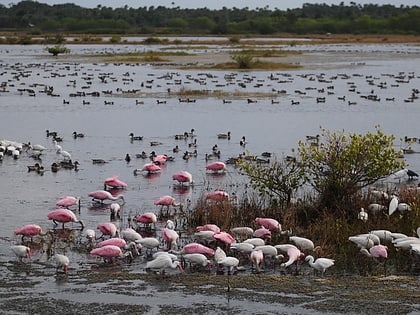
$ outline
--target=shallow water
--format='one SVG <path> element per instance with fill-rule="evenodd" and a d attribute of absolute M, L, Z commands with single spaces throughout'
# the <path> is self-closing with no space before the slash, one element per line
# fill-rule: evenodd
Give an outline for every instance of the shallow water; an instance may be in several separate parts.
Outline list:
<path fill-rule="evenodd" d="M 104 179 L 118 174 L 129 186 L 122 192 L 125 197 L 121 227 L 127 226 L 127 218 L 137 213 L 159 210 L 152 202 L 162 195 L 172 194 L 179 202 L 193 205 L 205 192 L 220 189 L 233 193 L 239 190 L 237 183 L 245 181 L 230 165 L 225 176 L 213 176 L 205 172 L 205 153 L 211 153 L 213 145 L 218 144 L 222 162 L 245 151 L 255 156 L 267 151 L 279 156 L 289 155 L 298 142 L 307 136 L 320 133 L 319 126 L 332 130 L 343 129 L 347 132 L 361 132 L 374 131 L 374 125 L 380 125 L 384 132 L 393 134 L 398 138 L 420 136 L 418 120 L 420 112 L 419 99 L 411 103 L 404 102 L 419 85 L 419 74 L 414 71 L 418 68 L 420 56 L 419 47 L 408 45 L 354 45 L 320 47 L 307 53 L 307 67 L 302 70 L 272 72 L 274 80 L 269 80 L 270 73 L 262 71 L 238 72 L 180 70 L 141 64 L 83 63 L 64 56 L 55 58 L 45 55 L 42 46 L 1 46 L 1 82 L 8 82 L 7 92 L 0 92 L 0 138 L 43 145 L 46 149 L 41 161 L 47 170 L 43 176 L 27 171 L 27 166 L 36 163 L 25 151 L 16 161 L 7 155 L 0 165 L 1 228 L 0 233 L 0 264 L 4 280 L 9 278 L 37 282 L 36 290 L 61 298 L 68 288 L 82 290 L 75 275 L 62 283 L 54 278 L 55 270 L 45 251 L 33 249 L 35 262 L 30 266 L 17 266 L 9 246 L 18 241 L 13 235 L 14 229 L 29 223 L 38 224 L 46 230 L 54 226 L 46 217 L 60 197 L 66 195 L 81 196 L 82 202 L 79 216 L 89 228 L 95 229 L 97 224 L 110 220 L 108 207 L 93 204 L 86 193 L 103 188 Z M 169 87 L 172 92 L 182 88 L 269 93 L 274 89 L 287 91 L 277 97 L 252 97 L 257 103 L 248 103 L 246 99 L 230 97 L 232 104 L 224 104 L 220 98 L 200 97 L 193 103 L 180 103 L 176 95 L 166 93 Z M 72 159 L 80 162 L 80 171 L 62 170 L 56 173 L 49 171 L 49 166 L 58 159 L 51 138 L 46 137 L 46 129 L 57 131 L 65 139 L 60 145 L 72 154 Z M 176 161 L 166 163 L 160 175 L 149 177 L 133 175 L 133 170 L 142 166 L 146 160 L 136 158 L 134 154 L 142 152 L 173 155 Z M 62 239 L 54 249 L 70 256 L 72 272 L 88 271 L 99 262 L 80 252 L 77 246 Z M 228 304 L 230 310 L 270 313 L 276 313 L 277 305 L 265 305 L 255 302 L 245 303 L 234 299 L 230 301 L 209 301 L 210 304 Z M 191 188 L 180 191 L 174 188 L 171 175 L 178 170 L 186 170 L 193 174 L 195 185 Z M 174 135 L 183 133 L 195 129 L 198 155 L 186 161 L 182 159 L 182 152 L 195 150 L 188 145 L 191 141 L 175 140 Z M 99 303 L 135 304 L 135 297 L 127 297 L 121 302 L 121 295 L 102 294 Z M 68 301 L 96 301 L 95 290 L 65 296 Z M 99 91 L 112 90 L 114 96 L 84 97 L 69 97 L 69 93 Z M 80 53 L 100 52 L 110 47 L 75 45 L 71 50 Z M 418 173 L 420 169 L 419 154 L 407 154 L 405 158 L 410 168 Z M 152 295 L 163 306 L 167 298 L 176 306 L 177 301 L 159 290 Z M 137 262 L 123 271 L 144 273 L 144 262 Z M 54 86 L 55 98 L 42 92 L 44 85 Z M 231 140 L 218 140 L 217 133 L 232 132 Z M 129 142 L 129 132 L 144 136 L 144 140 Z M 365 100 L 360 95 L 377 94 L 381 101 Z M 36 97 L 17 91 L 23 88 L 36 89 Z M 184 297 L 191 304 L 204 297 L 188 295 Z M 85 138 L 72 139 L 72 131 L 84 132 Z M 121 94 L 120 90 L 140 90 L 136 95 Z M 101 165 L 93 164 L 92 159 L 105 159 L 108 163 Z M 99 74 L 110 74 L 106 84 L 100 81 Z M 286 308 L 286 313 L 302 313 L 302 309 Z M 75 239 L 85 240 L 79 231 L 73 231 Z M 403 75 L 407 83 L 395 82 L 398 75 Z M 242 136 L 246 137 L 247 144 L 245 148 L 239 145 Z M 114 45 L 112 49 L 142 49 Z M 326 97 L 326 103 L 316 103 L 316 97 Z M 413 151 L 420 152 L 420 144 L 412 144 Z M 396 147 L 407 147 L 404 142 L 396 141 Z M 127 164 L 124 158 L 127 153 L 133 158 Z M 151 141 L 162 142 L 160 146 L 150 146 Z M 179 154 L 171 151 L 177 144 L 180 148 Z M 291 100 L 301 102 L 298 106 L 291 106 Z M 358 105 L 348 106 L 347 101 L 355 101 Z M 115 105 L 104 105 L 104 101 L 112 101 Z M 144 104 L 136 106 L 136 100 L 142 100 Z M 157 104 L 157 100 L 165 100 L 167 104 Z M 339 96 L 346 96 L 346 101 L 338 100 Z M 76 80 L 76 86 L 69 84 L 71 80 Z M 89 101 L 91 105 L 83 105 L 83 100 Z M 371 75 L 373 86 L 367 82 Z M 350 92 L 351 86 L 355 86 L 355 92 Z M 70 104 L 63 104 L 63 99 L 68 100 Z M 175 80 L 180 80 L 181 85 L 175 84 Z M 272 105 L 272 99 L 280 103 Z M 302 96 L 297 90 L 307 93 Z"/>

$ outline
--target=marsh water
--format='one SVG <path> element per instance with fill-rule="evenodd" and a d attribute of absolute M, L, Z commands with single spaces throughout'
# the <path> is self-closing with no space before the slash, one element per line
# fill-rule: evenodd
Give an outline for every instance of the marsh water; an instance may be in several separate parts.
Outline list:
<path fill-rule="evenodd" d="M 374 45 L 344 45 L 300 46 L 299 69 L 280 71 L 238 71 L 194 70 L 178 67 L 172 63 L 155 65 L 146 63 L 110 62 L 94 59 L 89 55 L 107 52 L 143 51 L 152 48 L 136 45 L 70 45 L 72 55 L 53 58 L 46 53 L 43 46 L 0 46 L 0 67 L 2 87 L 0 91 L 0 138 L 24 143 L 39 144 L 46 148 L 39 162 L 30 157 L 30 151 L 22 151 L 18 160 L 6 155 L 0 164 L 1 229 L 0 238 L 1 300 L 7 314 L 28 313 L 54 313 L 61 303 L 70 308 L 66 313 L 71 314 L 73 305 L 80 304 L 79 310 L 91 313 L 107 313 L 100 305 L 110 305 L 112 314 L 137 313 L 173 313 L 189 304 L 195 305 L 193 313 L 199 312 L 197 305 L 204 302 L 202 312 L 207 314 L 230 313 L 310 313 L 304 303 L 290 305 L 280 298 L 264 303 L 233 295 L 228 298 L 222 293 L 210 297 L 208 293 L 168 289 L 168 284 L 159 279 L 149 286 L 145 280 L 119 279 L 113 291 L 110 274 L 146 274 L 144 261 L 138 260 L 128 266 L 104 267 L 99 261 L 80 250 L 84 240 L 83 232 L 73 230 L 75 242 L 62 239 L 53 249 L 69 256 L 71 262 L 69 275 L 56 275 L 54 264 L 42 247 L 34 247 L 31 265 L 18 263 L 9 246 L 20 241 L 13 233 L 15 229 L 29 223 L 39 224 L 44 230 L 53 229 L 53 223 L 47 220 L 47 213 L 56 208 L 55 203 L 64 195 L 81 196 L 81 208 L 78 214 L 88 228 L 96 229 L 97 224 L 109 221 L 109 206 L 95 204 L 86 195 L 91 191 L 102 189 L 104 179 L 115 175 L 128 184 L 127 188 L 115 193 L 123 193 L 126 201 L 122 209 L 121 229 L 128 225 L 127 218 L 146 212 L 156 212 L 160 209 L 152 203 L 160 196 L 171 195 L 187 207 L 192 207 L 208 191 L 219 189 L 235 194 L 246 180 L 233 166 L 228 165 L 226 175 L 215 176 L 205 172 L 206 154 L 211 154 L 215 144 L 221 152 L 219 160 L 224 161 L 244 153 L 257 156 L 267 151 L 278 157 L 291 155 L 299 140 L 320 133 L 320 126 L 330 130 L 363 133 L 374 130 L 378 124 L 385 133 L 396 135 L 395 147 L 413 150 L 404 156 L 410 169 L 418 173 L 420 169 L 420 143 L 404 143 L 403 137 L 420 137 L 420 106 L 418 98 L 411 101 L 414 91 L 420 88 L 420 47 L 413 45 L 378 44 Z M 149 161 L 135 156 L 143 152 L 172 155 L 174 160 L 165 164 L 161 173 L 154 176 L 133 175 L 133 171 Z M 46 130 L 55 131 L 64 139 L 59 143 L 80 165 L 78 170 L 50 171 L 50 165 L 60 160 L 51 137 L 47 137 Z M 179 190 L 172 180 L 172 173 L 185 169 L 193 175 L 194 186 Z M 191 102 L 180 102 L 177 90 L 224 91 L 223 98 L 203 93 Z M 35 172 L 28 172 L 27 166 L 41 162 L 46 171 L 41 176 Z M 175 136 L 192 130 L 196 140 L 176 140 Z M 89 277 L 98 278 L 106 274 L 107 283 L 88 281 Z M 143 293 L 129 293 L 122 283 L 135 287 Z M 140 141 L 130 141 L 130 132 L 145 137 Z M 195 151 L 197 155 L 183 160 L 184 151 Z M 217 134 L 232 133 L 231 139 L 218 139 Z M 27 303 L 28 296 L 38 303 L 33 309 Z M 83 138 L 72 138 L 73 131 L 84 134 Z M 93 159 L 104 159 L 106 164 L 93 164 Z M 228 47 L 217 47 L 216 51 L 225 53 Z M 206 54 L 207 50 L 199 48 L 194 53 Z M 243 136 L 246 140 L 246 146 L 239 145 Z M 49 95 L 45 91 L 52 86 L 54 91 Z M 131 156 L 130 162 L 125 162 L 126 153 Z M 80 91 L 84 96 L 69 96 Z M 172 152 L 175 146 L 179 147 L 179 153 Z M 99 90 L 99 96 L 88 95 Z M 206 278 L 199 286 L 208 285 Z M 321 96 L 326 102 L 316 102 Z M 346 310 L 331 310 L 340 314 Z"/>

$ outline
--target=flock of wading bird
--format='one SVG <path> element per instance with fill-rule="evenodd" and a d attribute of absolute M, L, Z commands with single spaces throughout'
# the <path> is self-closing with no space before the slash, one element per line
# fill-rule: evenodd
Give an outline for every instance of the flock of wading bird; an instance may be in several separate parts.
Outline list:
<path fill-rule="evenodd" d="M 11 248 L 21 262 L 32 262 L 32 248 L 37 248 L 37 252 L 40 257 L 44 254 L 55 259 L 57 271 L 67 273 L 70 265 L 70 258 L 60 251 L 56 243 L 65 239 L 66 243 L 73 242 L 87 254 L 101 259 L 105 265 L 125 262 L 132 263 L 137 261 L 144 265 L 145 270 L 155 271 L 160 273 L 177 268 L 182 272 L 186 269 L 191 271 L 212 272 L 233 274 L 239 272 L 274 272 L 278 265 L 280 272 L 299 272 L 298 267 L 304 260 L 311 267 L 322 275 L 334 265 L 334 259 L 326 257 L 317 257 L 320 247 L 315 245 L 312 240 L 301 236 L 293 235 L 291 231 L 283 230 L 280 223 L 274 218 L 258 217 L 248 226 L 233 227 L 228 231 L 223 231 L 217 226 L 211 223 L 196 227 L 193 235 L 179 236 L 186 231 L 178 228 L 179 216 L 183 216 L 181 204 L 169 195 L 162 196 L 154 201 L 154 205 L 159 207 L 165 218 L 159 222 L 155 212 L 146 212 L 127 219 L 128 226 L 124 227 L 121 219 L 125 198 L 123 194 L 113 195 L 110 190 L 115 189 L 124 190 L 128 185 L 116 176 L 103 180 L 104 189 L 90 192 L 86 196 L 95 203 L 109 203 L 110 221 L 97 224 L 98 236 L 94 229 L 85 227 L 84 222 L 78 219 L 77 214 L 80 210 L 80 197 L 66 196 L 56 202 L 57 209 L 46 213 L 46 219 L 51 220 L 55 226 L 46 230 L 35 224 L 24 225 L 15 230 L 16 243 Z M 414 260 L 418 262 L 420 258 L 420 226 L 415 237 L 385 230 L 374 230 L 364 234 L 350 236 L 349 240 L 358 246 L 361 253 L 383 263 L 385 275 L 389 244 L 409 253 Z M 390 216 L 397 211 L 403 214 L 411 210 L 409 205 L 399 201 L 397 195 L 388 196 L 385 192 L 374 190 L 370 193 L 379 200 L 390 200 L 387 206 L 377 203 L 370 204 L 368 211 L 373 212 L 388 210 Z M 151 173 L 161 171 L 160 167 L 168 161 L 168 155 L 150 154 L 149 162 L 139 169 L 135 169 L 134 174 L 140 172 L 146 176 Z M 232 202 L 232 196 L 220 189 L 205 194 L 204 199 L 208 202 L 216 203 Z M 193 185 L 193 175 L 186 171 L 173 172 L 174 185 L 185 186 Z M 68 163 L 71 158 L 57 143 L 58 136 L 55 132 L 47 131 L 47 137 L 53 136 L 54 149 L 63 162 Z M 226 163 L 219 161 L 208 161 L 205 171 L 221 173 L 226 172 Z M 34 158 L 42 157 L 42 146 L 29 144 L 21 145 Z M 391 175 L 395 178 L 419 176 L 407 168 Z M 287 243 L 271 244 L 272 236 L 276 233 L 289 239 Z M 176 140 L 194 138 L 194 130 L 174 136 Z M 368 213 L 362 208 L 358 217 L 365 222 L 368 218 Z M 230 133 L 218 135 L 223 139 L 230 137 Z M 131 141 L 140 140 L 130 133 Z M 8 142 L 5 153 L 9 151 L 12 144 Z M 73 132 L 73 137 L 83 137 L 79 133 Z M 73 227 L 80 224 L 80 229 Z"/>
<path fill-rule="evenodd" d="M 57 267 L 67 273 L 70 263 L 66 255 L 55 252 L 53 244 L 58 236 L 73 235 L 68 223 L 79 223 L 82 231 L 77 241 L 93 256 L 100 256 L 106 264 L 123 260 L 134 261 L 138 258 L 145 263 L 145 269 L 160 271 L 176 268 L 185 269 L 187 262 L 192 270 L 211 270 L 214 264 L 217 271 L 235 272 L 250 268 L 257 273 L 279 264 L 283 271 L 305 259 L 311 267 L 323 273 L 334 264 L 334 260 L 326 257 L 315 258 L 318 249 L 311 240 L 297 236 L 290 236 L 288 244 L 270 244 L 271 233 L 286 233 L 275 218 L 255 218 L 250 227 L 235 227 L 227 232 L 212 224 L 197 227 L 193 237 L 195 242 L 181 245 L 179 234 L 173 221 L 158 222 L 155 214 L 151 212 L 140 214 L 129 221 L 135 225 L 120 229 L 117 225 L 123 205 L 115 201 L 125 202 L 123 195 L 115 196 L 105 189 L 88 193 L 89 197 L 102 203 L 109 201 L 110 221 L 96 225 L 101 234 L 97 236 L 95 230 L 88 228 L 76 217 L 81 198 L 67 196 L 57 202 L 57 209 L 46 214 L 46 218 L 54 222 L 54 228 L 46 231 L 36 224 L 30 224 L 16 229 L 15 234 L 22 235 L 22 239 L 11 247 L 20 261 L 31 258 L 31 249 L 42 244 L 49 244 L 45 251 L 56 259 Z M 18 93 L 23 96 L 36 97 L 41 94 L 62 99 L 63 107 L 79 99 L 81 105 L 118 105 L 118 96 L 139 97 L 143 94 L 160 95 L 166 93 L 163 99 L 155 99 L 158 105 L 175 101 L 181 103 L 196 103 L 196 99 L 175 97 L 179 89 L 200 87 L 205 91 L 227 90 L 260 91 L 274 96 L 270 104 L 281 104 L 285 97 L 290 105 L 299 105 L 301 100 L 314 99 L 318 103 L 341 101 L 345 104 L 356 105 L 362 102 L 384 102 L 413 103 L 418 100 L 419 89 L 413 88 L 401 99 L 384 92 L 412 84 L 419 77 L 413 72 L 386 73 L 379 76 L 337 73 L 331 76 L 320 73 L 295 74 L 283 72 L 273 73 L 265 78 L 257 78 L 251 74 L 238 72 L 227 73 L 221 78 L 215 73 L 201 73 L 169 72 L 159 75 L 150 72 L 147 80 L 139 80 L 139 75 L 132 71 L 137 64 L 114 64 L 114 66 L 125 66 L 128 70 L 120 75 L 108 71 L 107 64 L 86 65 L 74 63 L 34 64 L 1 64 L 3 80 L 0 85 L 0 94 Z M 409 236 L 379 229 L 363 235 L 351 236 L 349 240 L 356 243 L 362 253 L 377 259 L 387 259 L 386 243 L 391 241 L 394 246 L 409 250 L 419 259 L 419 236 Z M 78 162 L 72 160 L 71 154 L 60 146 L 61 137 L 54 132 L 47 131 L 47 135 L 53 138 L 56 152 L 63 158 L 60 162 L 51 165 L 51 172 L 66 168 L 78 170 Z M 44 146 L 4 141 L 4 152 L 18 159 L 24 148 L 35 158 L 41 158 Z M 151 158 L 151 162 L 133 172 L 149 174 L 160 171 L 160 165 L 171 159 L 168 155 L 142 154 L 136 157 Z M 184 170 L 173 174 L 173 179 L 180 185 L 192 185 L 192 175 Z M 214 191 L 204 197 L 211 202 L 225 202 L 232 198 L 225 191 Z M 162 196 L 154 204 L 164 207 L 176 207 L 177 204 L 171 196 Z M 105 187 L 123 188 L 127 185 L 117 178 L 105 179 Z M 209 171 L 222 172 L 226 169 L 225 163 L 217 161 L 206 166 Z M 392 197 L 388 211 L 405 211 L 399 202 Z M 206 160 L 217 159 L 221 156 L 216 147 L 206 155 Z M 28 166 L 28 171 L 45 172 L 44 167 L 40 163 Z M 291 89 L 299 79 L 301 86 L 305 81 L 308 85 L 301 89 Z M 183 159 L 194 157 L 196 150 L 184 152 Z M 258 103 L 260 99 L 247 97 L 245 101 L 249 104 Z M 174 136 L 180 139 L 190 138 L 190 132 Z M 142 140 L 141 136 L 130 134 L 132 141 Z M 57 86 L 65 86 L 72 92 L 60 91 Z M 230 133 L 220 134 L 220 138 L 230 139 Z M 144 105 L 144 100 L 135 99 L 135 105 Z M 107 163 L 101 159 L 94 159 L 93 164 Z M 359 215 L 364 220 L 368 217 L 363 209 Z M 82 138 L 84 134 L 73 132 L 75 138 Z M 239 144 L 245 147 L 246 141 L 244 136 Z M 223 99 L 223 104 L 229 104 L 233 100 Z M 130 161 L 132 156 L 126 155 L 126 162 Z M 107 84 L 113 88 L 103 89 Z M 180 150 L 176 145 L 173 152 Z M 151 146 L 160 145 L 153 142 Z M 51 82 L 59 82 L 56 86 Z"/>

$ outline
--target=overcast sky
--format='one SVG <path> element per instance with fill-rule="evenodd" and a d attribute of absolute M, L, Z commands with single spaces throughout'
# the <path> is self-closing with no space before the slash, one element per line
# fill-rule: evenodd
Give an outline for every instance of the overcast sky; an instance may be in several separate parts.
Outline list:
<path fill-rule="evenodd" d="M 276 9 L 285 10 L 288 8 L 301 8 L 304 3 L 317 3 L 334 4 L 338 5 L 343 1 L 345 5 L 349 5 L 351 1 L 331 0 L 323 0 L 319 1 L 307 0 L 236 0 L 210 0 L 206 1 L 198 0 L 121 0 L 104 0 L 100 1 L 94 0 L 71 0 L 67 1 L 47 0 L 40 0 L 39 3 L 55 4 L 72 3 L 84 7 L 91 8 L 95 7 L 99 4 L 103 6 L 112 7 L 114 8 L 127 6 L 135 8 L 142 7 L 159 6 L 187 8 L 202 8 L 206 7 L 210 9 L 219 9 L 223 7 L 232 8 L 232 7 L 241 8 L 248 7 L 249 9 L 262 8 L 266 6 L 270 9 Z M 359 4 L 378 4 L 376 5 L 390 4 L 397 6 L 403 5 L 406 6 L 420 6 L 420 0 L 366 0 L 358 1 L 356 0 L 352 2 Z M 18 3 L 21 1 L 0 0 L 0 4 L 7 6 Z"/>

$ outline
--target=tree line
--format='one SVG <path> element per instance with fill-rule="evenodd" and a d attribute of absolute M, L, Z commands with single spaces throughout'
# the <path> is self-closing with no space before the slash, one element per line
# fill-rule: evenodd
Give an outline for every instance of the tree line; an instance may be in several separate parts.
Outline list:
<path fill-rule="evenodd" d="M 217 10 L 211 10 L 207 8 L 187 9 L 176 7 L 173 2 L 171 7 L 155 6 L 134 8 L 126 6 L 119 8 L 113 8 L 99 5 L 95 8 L 84 8 L 71 3 L 52 5 L 30 1 L 23 1 L 8 6 L 0 5 L 0 31 L 22 31 L 32 34 L 67 33 L 102 34 L 210 34 L 214 35 L 245 34 L 273 35 L 282 33 L 305 34 L 393 34 L 420 35 L 420 6 L 401 6 L 368 4 L 360 5 L 353 2 L 345 6 L 343 2 L 338 5 L 316 4 L 305 4 L 300 8 L 283 10 L 266 7 L 251 10 L 247 8 L 224 8 Z"/>

